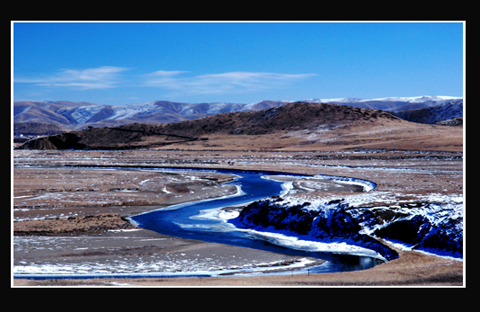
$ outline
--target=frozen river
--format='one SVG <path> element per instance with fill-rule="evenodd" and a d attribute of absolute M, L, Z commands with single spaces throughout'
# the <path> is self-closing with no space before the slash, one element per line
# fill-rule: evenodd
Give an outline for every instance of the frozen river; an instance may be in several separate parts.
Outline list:
<path fill-rule="evenodd" d="M 235 209 L 228 213 L 222 208 L 248 204 L 253 201 L 280 194 L 286 189 L 286 183 L 269 178 L 284 173 L 229 170 L 215 170 L 216 172 L 233 174 L 239 177 L 229 184 L 237 185 L 238 194 L 217 199 L 186 203 L 161 209 L 128 218 L 138 226 L 167 235 L 210 242 L 239 246 L 286 254 L 317 258 L 329 261 L 329 265 L 324 265 L 314 268 L 309 268 L 309 272 L 333 272 L 366 269 L 382 262 L 376 253 L 367 249 L 345 244 L 328 244 L 312 241 L 303 241 L 291 236 L 251 230 L 239 229 L 227 221 L 236 215 Z M 329 178 L 351 183 L 356 182 L 340 177 L 331 177 Z M 369 188 L 372 184 L 368 181 L 363 181 Z M 362 184 L 360 179 L 356 183 Z"/>
<path fill-rule="evenodd" d="M 127 168 L 137 170 L 149 170 L 161 172 L 170 171 L 182 172 L 189 171 L 206 171 L 230 174 L 237 177 L 231 184 L 236 186 L 238 190 L 236 194 L 220 198 L 180 204 L 130 217 L 130 221 L 142 228 L 170 236 L 274 252 L 288 255 L 299 256 L 303 259 L 315 259 L 326 260 L 323 264 L 312 267 L 312 260 L 305 260 L 284 269 L 300 272 L 334 272 L 366 269 L 384 261 L 375 251 L 343 243 L 329 243 L 301 239 L 294 235 L 289 236 L 277 233 L 238 228 L 228 221 L 238 216 L 240 208 L 254 201 L 281 194 L 292 187 L 292 179 L 312 178 L 311 176 L 288 174 L 277 172 L 214 169 L 156 168 Z M 130 276 L 137 277 L 213 276 L 224 274 L 236 274 L 261 272 L 266 271 L 260 267 L 256 270 L 248 269 L 237 269 L 227 272 L 223 269 L 208 268 L 204 266 L 198 272 L 193 264 L 184 268 L 177 266 L 174 272 L 162 270 L 157 258 L 149 266 L 139 260 L 136 266 L 134 259 L 124 265 L 120 258 L 118 264 L 122 266 L 117 268 L 115 263 L 83 263 L 63 265 L 58 264 L 32 264 L 22 263 L 14 269 L 15 277 L 40 278 L 67 278 L 126 277 Z M 359 189 L 369 190 L 375 188 L 375 184 L 369 181 L 336 176 L 321 176 L 326 183 L 356 184 Z M 16 237 L 15 250 L 34 245 L 44 237 Z M 54 238 L 55 245 L 49 248 L 60 248 L 59 240 L 66 238 Z M 88 248 L 84 246 L 80 244 L 78 248 Z M 102 168 L 97 166 L 93 170 Z"/>

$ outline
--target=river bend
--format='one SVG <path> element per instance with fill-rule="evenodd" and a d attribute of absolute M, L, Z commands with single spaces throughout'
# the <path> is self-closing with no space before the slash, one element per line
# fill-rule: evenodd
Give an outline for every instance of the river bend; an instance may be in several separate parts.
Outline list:
<path fill-rule="evenodd" d="M 206 169 L 164 168 L 163 170 L 173 170 L 212 171 L 220 173 L 233 174 L 239 177 L 234 181 L 229 183 L 237 186 L 239 190 L 237 194 L 220 198 L 180 204 L 130 217 L 131 222 L 143 228 L 167 235 L 216 243 L 226 244 L 306 257 L 312 257 L 328 261 L 328 265 L 324 265 L 314 268 L 309 268 L 309 272 L 333 272 L 366 269 L 382 262 L 375 252 L 362 248 L 345 248 L 344 244 L 341 249 L 335 248 L 328 252 L 319 250 L 313 246 L 316 242 L 302 242 L 293 237 L 265 232 L 248 231 L 237 228 L 221 217 L 222 208 L 241 205 L 268 197 L 281 194 L 285 188 L 283 183 L 266 177 L 278 175 L 286 175 L 302 177 L 311 177 L 309 176 L 267 171 L 256 171 L 217 169 Z M 369 190 L 375 187 L 375 183 L 368 181 L 342 177 L 322 176 L 322 178 L 350 183 L 358 183 L 364 185 Z"/>

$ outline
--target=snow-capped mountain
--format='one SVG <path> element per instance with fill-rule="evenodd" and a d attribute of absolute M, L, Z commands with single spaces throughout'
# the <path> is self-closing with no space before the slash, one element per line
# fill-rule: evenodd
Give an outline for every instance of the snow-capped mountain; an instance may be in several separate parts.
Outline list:
<path fill-rule="evenodd" d="M 352 106 L 363 108 L 367 108 L 385 110 L 403 119 L 414 122 L 433 124 L 446 120 L 454 119 L 459 117 L 463 117 L 463 97 L 441 96 L 417 96 L 415 97 L 391 97 L 372 99 L 342 98 L 328 99 L 311 99 L 305 100 L 305 102 L 316 103 L 327 103 Z"/>
<path fill-rule="evenodd" d="M 390 97 L 371 99 L 347 98 L 320 99 L 309 99 L 305 100 L 306 102 L 325 103 L 362 103 L 375 101 L 378 102 L 395 102 L 418 103 L 434 103 L 446 101 L 451 100 L 455 100 L 462 99 L 461 97 L 443 96 L 416 96 L 414 97 Z"/>
<path fill-rule="evenodd" d="M 101 105 L 84 102 L 79 103 L 63 101 L 48 101 L 44 102 L 22 101 L 14 103 L 14 123 L 30 122 L 54 124 L 66 129 L 83 128 L 88 125 L 99 126 L 112 126 L 137 122 L 142 123 L 170 123 L 199 118 L 222 113 L 262 110 L 280 106 L 294 101 L 265 101 L 247 104 L 220 102 L 222 103 L 184 103 L 165 101 L 156 101 L 123 105 Z M 442 110 L 441 118 L 449 119 L 458 117 L 459 112 L 463 110 L 463 98 L 444 96 L 419 96 L 417 97 L 396 97 L 372 99 L 343 98 L 329 99 L 312 99 L 300 101 L 314 103 L 328 103 L 391 111 L 399 111 L 432 107 L 448 104 L 455 104 L 455 116 L 450 116 L 448 110 Z M 438 118 L 429 118 L 438 122 Z"/>
<path fill-rule="evenodd" d="M 345 98 L 321 99 L 308 99 L 304 102 L 317 103 L 328 103 L 353 106 L 364 108 L 378 109 L 390 111 L 398 111 L 422 108 L 436 106 L 448 103 L 457 103 L 461 102 L 463 104 L 463 97 L 441 96 L 416 96 L 414 97 L 390 97 L 371 99 Z"/>
<path fill-rule="evenodd" d="M 417 96 L 415 97 L 392 97 L 382 98 L 371 100 L 374 101 L 402 101 L 410 103 L 423 103 L 428 105 L 432 104 L 434 105 L 442 103 L 446 101 L 457 100 L 462 99 L 461 97 L 443 96 Z"/>
<path fill-rule="evenodd" d="M 228 103 L 223 102 L 219 103 L 184 103 L 164 101 L 156 101 L 123 105 L 101 105 L 89 103 L 77 103 L 58 101 L 39 102 L 27 101 L 14 102 L 14 122 L 25 122 L 52 123 L 65 128 L 79 128 L 89 125 L 101 126 L 108 125 L 117 125 L 137 122 L 150 123 L 169 123 L 198 118 L 221 113 L 258 110 L 276 107 L 289 102 L 286 101 L 264 101 L 250 104 Z"/>

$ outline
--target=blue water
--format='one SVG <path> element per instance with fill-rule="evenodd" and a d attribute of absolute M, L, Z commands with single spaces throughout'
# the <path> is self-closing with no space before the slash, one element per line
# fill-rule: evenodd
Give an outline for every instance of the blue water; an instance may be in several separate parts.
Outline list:
<path fill-rule="evenodd" d="M 345 255 L 317 252 L 310 252 L 286 248 L 257 237 L 253 237 L 247 232 L 236 229 L 219 219 L 201 217 L 207 210 L 243 204 L 271 196 L 278 195 L 282 192 L 282 183 L 261 177 L 266 174 L 270 175 L 281 174 L 276 172 L 264 172 L 229 170 L 209 170 L 223 173 L 234 174 L 240 177 L 229 184 L 240 186 L 242 191 L 240 195 L 204 201 L 181 204 L 131 217 L 129 218 L 139 226 L 163 234 L 178 237 L 251 248 L 291 255 L 317 258 L 331 262 L 316 268 L 309 268 L 309 272 L 335 272 L 365 269 L 375 266 L 379 261 L 369 257 Z"/>
<path fill-rule="evenodd" d="M 197 217 L 205 210 L 213 209 L 242 204 L 257 200 L 274 195 L 280 194 L 282 190 L 281 183 L 274 181 L 262 179 L 260 174 L 243 172 L 239 174 L 238 172 L 229 172 L 242 176 L 233 182 L 227 183 L 241 186 L 242 194 L 240 195 L 211 200 L 182 204 L 150 212 L 129 218 L 143 228 L 149 229 L 164 234 L 185 238 L 190 238 L 194 237 L 201 240 L 220 242 L 224 243 L 228 242 L 232 243 L 245 240 L 243 233 L 230 233 L 227 227 L 223 226 L 222 222 L 213 219 Z M 226 235 L 217 235 L 217 234 L 226 232 Z"/>

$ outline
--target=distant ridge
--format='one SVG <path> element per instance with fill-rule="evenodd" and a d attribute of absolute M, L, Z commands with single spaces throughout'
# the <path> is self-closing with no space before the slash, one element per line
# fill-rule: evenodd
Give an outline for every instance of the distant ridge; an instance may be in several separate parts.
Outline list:
<path fill-rule="evenodd" d="M 165 101 L 157 101 L 124 105 L 100 105 L 86 102 L 50 101 L 45 102 L 21 101 L 14 103 L 14 123 L 33 123 L 52 124 L 66 130 L 82 129 L 91 126 L 99 127 L 108 126 L 116 126 L 134 123 L 166 124 L 195 119 L 223 113 L 257 111 L 282 106 L 296 101 L 273 101 L 265 100 L 260 102 L 247 104 L 233 103 L 184 103 Z M 458 97 L 440 96 L 420 96 L 418 97 L 397 97 L 374 99 L 341 98 L 335 99 L 312 99 L 301 101 L 315 104 L 322 103 L 345 105 L 354 107 L 385 110 L 404 118 L 407 114 L 402 114 L 401 111 L 434 107 L 450 104 L 456 106 L 455 111 L 451 110 L 453 115 L 448 114 L 449 110 L 431 110 L 432 115 L 441 111 L 440 115 L 427 119 L 423 118 L 415 120 L 415 116 L 420 114 L 408 114 L 411 121 L 419 122 L 442 121 L 440 119 L 446 120 L 458 117 L 458 113 L 463 111 L 463 99 Z"/>
<path fill-rule="evenodd" d="M 422 123 L 433 124 L 448 120 L 455 119 L 463 116 L 463 101 L 457 101 L 448 101 L 435 106 L 431 106 L 422 108 L 405 110 L 401 111 L 393 112 L 396 116 L 409 121 Z"/>
<path fill-rule="evenodd" d="M 165 101 L 157 101 L 124 105 L 101 105 L 90 103 L 77 103 L 61 101 L 35 102 L 31 101 L 20 101 L 14 103 L 14 123 L 24 122 L 51 123 L 66 129 L 73 129 L 84 128 L 87 126 L 115 126 L 137 122 L 159 124 L 176 122 L 204 117 L 221 113 L 243 111 L 253 111 L 275 107 L 282 105 L 289 102 L 283 101 L 263 101 L 256 103 L 249 104 L 227 103 L 184 103 Z"/>
<path fill-rule="evenodd" d="M 20 148 L 27 149 L 114 149 L 149 148 L 209 139 L 218 136 L 226 136 L 236 140 L 240 136 L 246 136 L 252 139 L 259 136 L 282 133 L 290 133 L 303 130 L 324 132 L 343 126 L 362 125 L 373 126 L 379 124 L 400 123 L 405 121 L 387 112 L 376 110 L 331 104 L 320 104 L 296 102 L 264 110 L 243 112 L 224 113 L 197 119 L 174 123 L 157 125 L 136 123 L 117 127 L 89 128 L 51 136 L 28 141 Z"/>
<path fill-rule="evenodd" d="M 450 103 L 460 103 L 463 105 L 463 97 L 441 96 L 417 96 L 415 97 L 389 97 L 373 99 L 344 98 L 328 99 L 313 99 L 305 100 L 305 102 L 314 103 L 329 103 L 359 107 L 364 108 L 378 109 L 390 111 L 398 111 L 423 108 L 447 104 Z"/>

